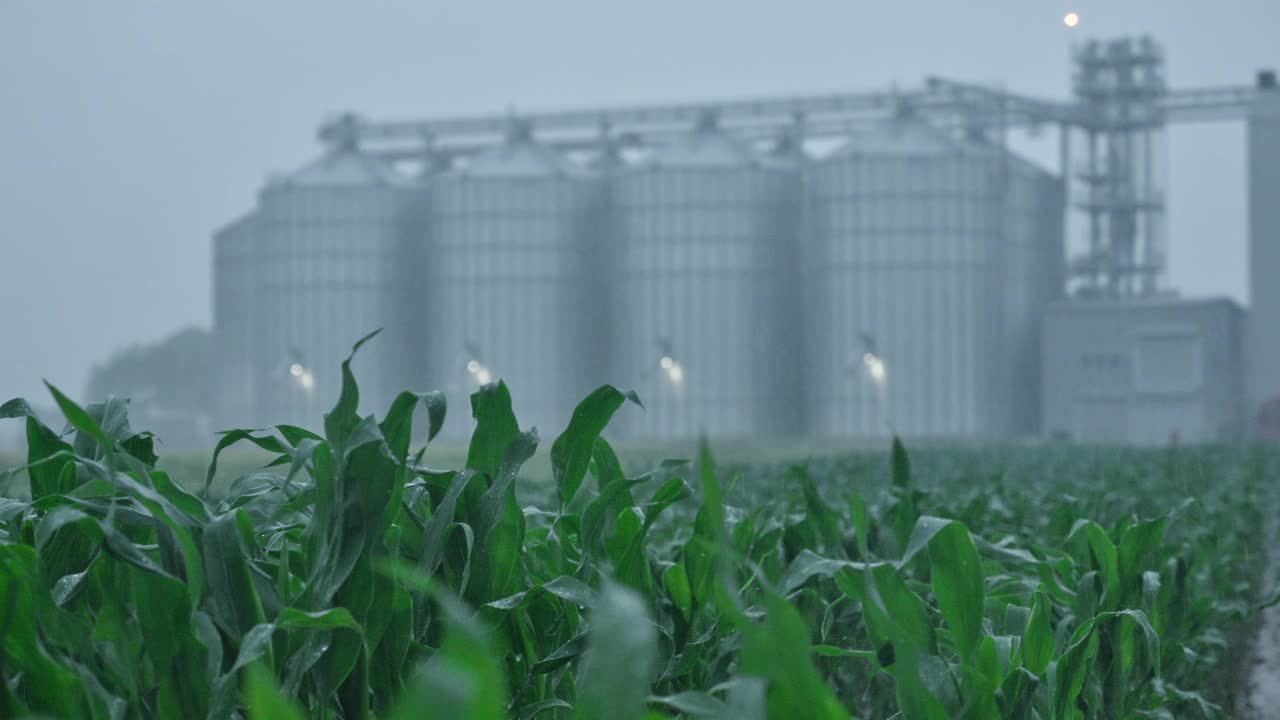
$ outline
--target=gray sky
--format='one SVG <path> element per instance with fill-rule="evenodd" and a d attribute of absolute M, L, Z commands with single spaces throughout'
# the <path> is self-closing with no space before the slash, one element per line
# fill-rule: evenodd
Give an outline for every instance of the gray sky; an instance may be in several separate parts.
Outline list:
<path fill-rule="evenodd" d="M 1249 83 L 1258 67 L 1280 65 L 1274 30 L 1280 26 L 1280 3 L 1275 0 L 978 0 L 810 0 L 806 2 L 599 0 L 321 3 L 317 2 L 83 3 L 7 0 L 0 4 L 0 402 L 18 394 L 43 402 L 42 376 L 76 394 L 82 391 L 89 366 L 123 344 L 161 338 L 184 324 L 209 325 L 210 233 L 249 207 L 267 172 L 298 166 L 319 152 L 313 136 L 320 119 L 347 108 L 378 118 L 602 104 L 882 88 L 894 81 L 905 87 L 932 73 L 1047 96 L 1068 95 L 1068 46 L 1087 37 L 1149 32 L 1166 45 L 1172 87 Z M 1228 124 L 1176 129 L 1169 136 L 1172 283 L 1186 293 L 1245 296 L 1243 130 Z M 1081 27 L 1068 31 L 1060 20 L 1069 9 L 1081 13 Z"/>

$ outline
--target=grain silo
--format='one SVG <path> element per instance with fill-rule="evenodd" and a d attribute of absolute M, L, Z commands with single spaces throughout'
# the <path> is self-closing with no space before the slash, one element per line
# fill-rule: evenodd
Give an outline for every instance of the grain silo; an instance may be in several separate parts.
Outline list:
<path fill-rule="evenodd" d="M 803 258 L 802 279 L 806 291 L 810 430 L 820 436 L 902 435 L 945 437 L 992 437 L 1015 431 L 1018 422 L 1035 423 L 1038 399 L 1014 396 L 1016 378 L 1035 378 L 1035 317 L 1054 291 L 1038 284 L 1061 267 L 1061 230 L 1050 233 L 1049 216 L 1061 223 L 1061 201 L 1045 200 L 1052 187 L 1006 152 L 955 138 L 915 118 L 902 117 L 866 129 L 813 167 L 808 179 L 815 228 Z"/>
<path fill-rule="evenodd" d="M 1007 261 L 1002 265 L 1007 279 L 1001 285 L 1005 308 L 1005 341 L 1009 365 L 1007 381 L 1000 384 L 1010 392 L 1006 399 L 1010 411 L 1000 437 L 1027 437 L 1041 433 L 1043 394 L 1042 385 L 1041 330 L 1048 307 L 1063 297 L 1065 287 L 1064 186 L 1061 178 L 1019 156 L 1005 150 L 993 148 L 989 151 L 1006 163 L 996 171 L 1006 173 L 1008 194 L 1004 203 Z"/>
<path fill-rule="evenodd" d="M 256 301 L 258 317 L 255 339 L 255 375 L 259 423 L 298 422 L 314 424 L 336 399 L 340 386 L 340 365 L 357 339 L 381 327 L 384 333 L 362 349 L 353 366 L 360 384 L 362 412 L 384 413 L 394 393 L 404 385 L 406 359 L 396 349 L 402 346 L 406 323 L 398 290 L 406 213 L 416 196 L 415 186 L 385 162 L 357 147 L 353 120 L 339 125 L 329 150 L 318 160 L 268 185 L 260 194 L 257 215 L 260 259 Z"/>
<path fill-rule="evenodd" d="M 676 138 L 642 163 L 619 169 L 613 179 L 613 208 L 616 236 L 611 249 L 615 284 L 614 363 L 615 382 L 637 389 L 648 410 L 620 417 L 619 430 L 639 438 L 678 438 L 704 432 L 733 437 L 785 436 L 798 433 L 797 352 L 791 333 L 798 310 L 788 293 L 795 285 L 785 270 L 795 233 L 797 167 L 763 155 L 719 129 L 708 113 L 693 131 Z"/>
<path fill-rule="evenodd" d="M 255 304 L 254 289 L 258 244 L 255 232 L 256 213 L 251 212 L 216 231 L 213 242 L 213 268 L 212 289 L 214 357 L 217 393 L 214 422 L 218 429 L 250 426 L 255 420 L 255 388 L 253 367 L 254 325 L 258 310 Z"/>
<path fill-rule="evenodd" d="M 1276 279 L 1280 270 L 1280 204 L 1275 201 L 1280 192 L 1280 92 L 1274 71 L 1263 71 L 1258 74 L 1257 93 L 1248 112 L 1247 136 L 1248 158 L 1248 227 L 1249 311 L 1247 367 L 1248 384 L 1247 407 L 1252 433 L 1260 428 L 1251 426 L 1259 420 L 1262 409 L 1280 398 L 1280 282 Z"/>
<path fill-rule="evenodd" d="M 514 409 L 522 427 L 537 426 L 545 437 L 553 437 L 566 427 L 576 403 L 602 381 L 603 361 L 595 355 L 604 345 L 595 335 L 604 323 L 595 313 L 602 300 L 591 283 L 599 279 L 595 254 L 602 242 L 596 205 L 600 189 L 597 180 L 553 149 L 534 140 L 527 124 L 514 122 L 505 142 L 468 159 L 467 163 L 437 176 L 428 183 L 432 206 L 427 273 L 431 280 L 425 316 L 426 352 L 434 369 L 431 385 L 445 389 L 451 410 L 445 437 L 464 438 L 470 433 L 469 395 L 481 384 L 503 379 L 511 390 Z"/>

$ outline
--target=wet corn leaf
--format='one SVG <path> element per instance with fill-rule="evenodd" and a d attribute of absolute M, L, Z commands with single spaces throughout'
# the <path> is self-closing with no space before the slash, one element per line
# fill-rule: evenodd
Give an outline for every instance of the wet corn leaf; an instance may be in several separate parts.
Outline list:
<path fill-rule="evenodd" d="M 918 521 L 901 564 L 906 566 L 921 549 L 928 548 L 933 591 L 937 599 L 938 608 L 945 619 L 957 649 L 964 658 L 974 653 L 983 636 L 982 620 L 985 601 L 984 579 L 980 557 L 969 531 L 961 523 L 933 517 L 921 517 Z"/>
<path fill-rule="evenodd" d="M 505 685 L 500 667 L 484 630 L 470 615 L 469 610 L 458 601 L 442 591 L 436 591 L 433 596 L 445 615 L 444 643 L 409 681 L 405 697 L 390 717 L 396 720 L 503 720 L 506 716 Z"/>
<path fill-rule="evenodd" d="M 536 431 L 520 432 L 505 384 L 486 385 L 471 398 L 475 429 L 461 469 L 427 468 L 413 442 L 435 438 L 446 410 L 440 393 L 401 392 L 381 420 L 358 414 L 359 390 L 347 359 L 341 393 L 318 433 L 294 425 L 224 432 L 201 480 L 182 480 L 149 434 L 131 427 L 123 399 L 80 405 L 51 387 L 68 429 L 54 433 L 19 399 L 0 406 L 0 417 L 26 424 L 26 465 L 2 471 L 9 480 L 29 479 L 30 496 L 0 498 L 0 717 L 197 717 L 464 718 L 673 717 L 758 720 L 799 717 L 940 718 L 1222 718 L 1239 698 L 1224 690 L 1243 672 L 1239 650 L 1268 595 L 1258 548 L 1280 463 L 1270 451 L 1206 447 L 1176 455 L 1108 450 L 1089 461 L 1047 447 L 1006 452 L 935 450 L 811 458 L 802 466 L 762 462 L 717 467 L 704 441 L 695 462 L 643 460 L 650 472 L 627 478 L 628 453 L 601 438 L 609 419 L 631 397 L 606 386 L 587 398 L 552 446 L 550 467 L 538 467 Z M 223 451 L 244 442 L 269 453 L 265 464 L 213 489 Z M 427 411 L 425 432 L 414 435 L 418 407 Z M 831 508 L 829 498 L 848 498 L 848 512 Z"/>
<path fill-rule="evenodd" d="M 573 500 L 587 472 L 597 439 L 617 410 L 629 399 L 639 405 L 639 401 L 633 392 L 625 393 L 611 386 L 602 386 L 580 403 L 574 411 L 567 428 L 553 443 L 551 451 L 552 467 L 562 506 L 568 506 Z"/>
<path fill-rule="evenodd" d="M 656 642 L 657 634 L 641 597 L 631 590 L 607 580 L 590 615 L 591 627 L 589 641 L 590 653 L 583 672 L 583 692 L 575 711 L 578 718 L 616 718 L 620 720 L 643 718 L 657 651 Z"/>
<path fill-rule="evenodd" d="M 249 720 L 302 720 L 304 716 L 300 708 L 281 693 L 269 671 L 260 666 L 251 666 L 246 675 L 244 691 Z"/>

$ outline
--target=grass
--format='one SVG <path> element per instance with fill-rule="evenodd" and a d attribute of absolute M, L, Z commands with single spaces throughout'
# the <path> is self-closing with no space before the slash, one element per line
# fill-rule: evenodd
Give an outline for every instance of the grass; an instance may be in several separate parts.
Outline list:
<path fill-rule="evenodd" d="M 620 455 L 601 435 L 628 396 L 607 386 L 589 396 L 550 447 L 518 426 L 505 385 L 485 386 L 473 397 L 474 434 L 467 448 L 410 448 L 415 411 L 436 429 L 444 411 L 438 395 L 403 394 L 381 418 L 358 416 L 356 383 L 344 366 L 344 393 L 317 433 L 282 425 L 276 434 L 233 432 L 214 456 L 220 470 L 206 489 L 204 462 L 157 459 L 150 436 L 128 432 L 115 403 L 81 408 L 54 391 L 76 433 L 61 439 L 11 401 L 0 412 L 28 423 L 30 494 L 0 502 L 0 716 L 279 718 L 906 718 L 1218 718 L 1234 711 L 1250 622 L 1270 589 L 1259 587 L 1269 549 L 1259 544 L 1278 458 L 1263 450 L 1075 451 L 1067 448 L 861 452 L 791 464 L 775 450 L 717 465 L 707 447 L 694 448 L 695 461 L 650 461 L 654 447 Z"/>

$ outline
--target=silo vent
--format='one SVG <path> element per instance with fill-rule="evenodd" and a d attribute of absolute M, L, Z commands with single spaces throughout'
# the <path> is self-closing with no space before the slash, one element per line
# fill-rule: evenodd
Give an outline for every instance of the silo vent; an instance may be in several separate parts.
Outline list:
<path fill-rule="evenodd" d="M 719 123 L 719 114 L 715 109 L 709 108 L 705 108 L 699 112 L 695 125 L 696 130 L 700 132 L 710 132 L 718 129 Z"/>
<path fill-rule="evenodd" d="M 506 135 L 506 141 L 512 144 L 528 142 L 532 141 L 532 127 L 531 122 L 527 119 L 514 117 L 510 119 Z"/>
<path fill-rule="evenodd" d="M 323 138 L 328 141 L 334 149 L 345 152 L 350 152 L 358 149 L 359 129 L 359 119 L 354 113 L 344 113 L 322 134 Z"/>
<path fill-rule="evenodd" d="M 1257 73 L 1257 85 L 1258 89 L 1263 90 L 1274 91 L 1277 87 L 1277 82 L 1276 71 L 1271 69 L 1262 70 Z"/>

